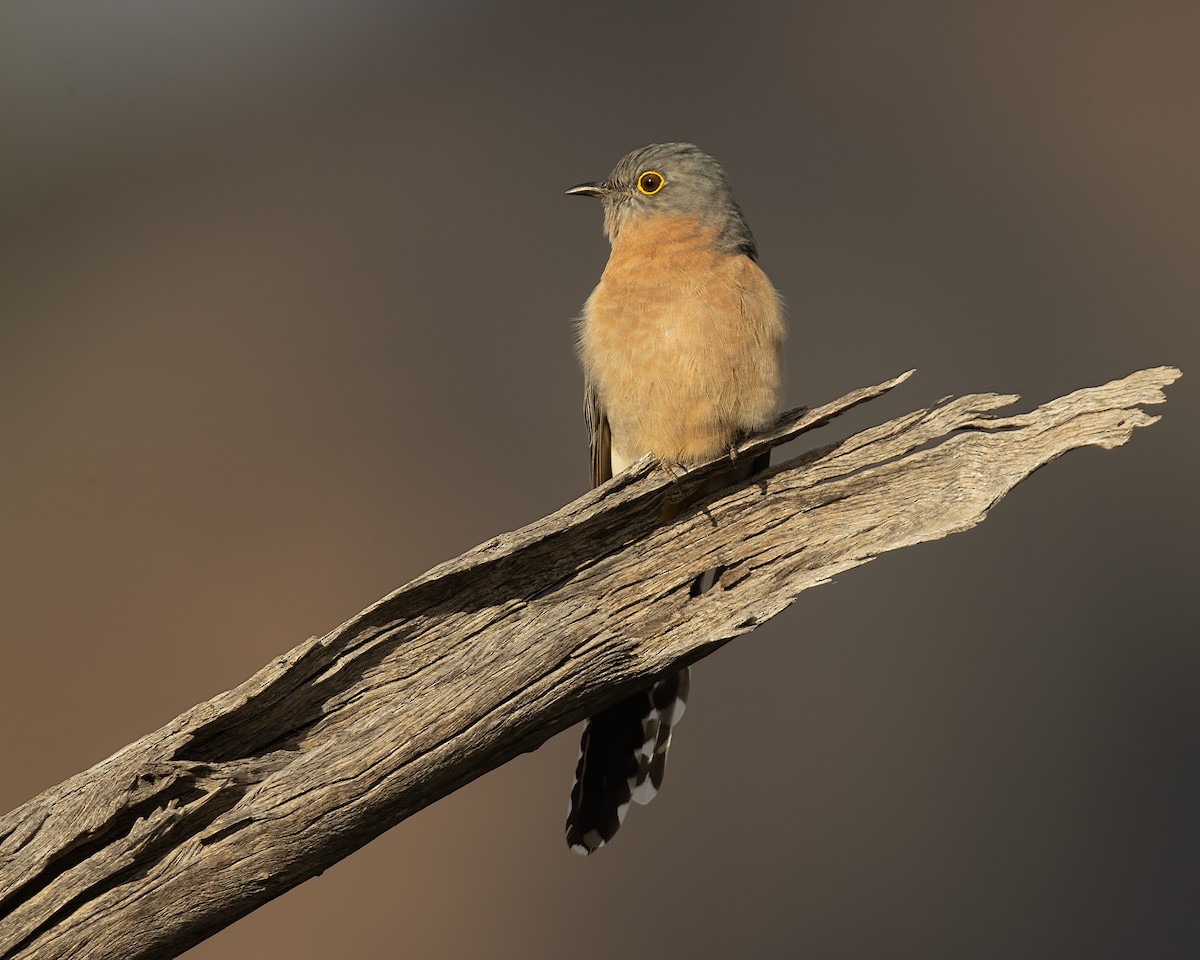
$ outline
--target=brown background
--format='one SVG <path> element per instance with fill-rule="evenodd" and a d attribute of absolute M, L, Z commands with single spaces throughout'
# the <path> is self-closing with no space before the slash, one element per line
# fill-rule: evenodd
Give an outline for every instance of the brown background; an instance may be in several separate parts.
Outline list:
<path fill-rule="evenodd" d="M 885 558 L 806 595 L 784 616 L 700 665 L 663 796 L 631 817 L 617 844 L 587 862 L 567 854 L 560 831 L 576 747 L 574 731 L 471 785 L 193 951 L 191 958 L 763 956 L 970 958 L 1196 956 L 1200 850 L 1195 582 L 1200 184 L 1196 3 L 973 4 L 485 3 L 260 0 L 198 4 L 29 0 L 0 10 L 0 583 L 0 807 L 6 809 L 114 751 L 441 560 L 550 511 L 584 490 L 587 468 L 571 322 L 606 257 L 598 206 L 560 194 L 649 140 L 694 139 L 725 162 L 791 318 L 787 403 L 819 402 L 915 366 L 919 376 L 836 430 L 862 425 L 958 391 L 1016 391 L 1032 403 L 1161 362 L 1185 367 L 1160 423 L 1117 452 L 1076 453 L 1022 484 L 978 531 Z"/>

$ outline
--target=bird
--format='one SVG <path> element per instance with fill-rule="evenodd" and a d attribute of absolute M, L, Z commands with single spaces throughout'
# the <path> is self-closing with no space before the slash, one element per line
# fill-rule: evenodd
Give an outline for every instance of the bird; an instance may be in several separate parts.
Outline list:
<path fill-rule="evenodd" d="M 599 282 L 586 301 L 577 322 L 577 350 L 584 377 L 584 410 L 590 442 L 592 484 L 600 485 L 649 452 L 665 464 L 685 468 L 730 452 L 731 467 L 700 493 L 706 493 L 765 468 L 770 453 L 750 461 L 734 461 L 731 451 L 742 438 L 767 426 L 777 413 L 781 380 L 781 349 L 785 334 L 782 299 L 758 264 L 757 245 L 721 165 L 693 143 L 669 142 L 648 145 L 624 155 L 607 179 L 573 185 L 565 194 L 600 199 L 610 255 Z M 572 851 L 588 856 L 613 839 L 633 801 L 646 805 L 661 788 L 672 731 L 684 713 L 691 683 L 688 667 L 659 677 L 653 684 L 592 716 L 584 727 L 566 824 L 566 840 Z M 708 587 L 695 581 L 693 595 Z"/>

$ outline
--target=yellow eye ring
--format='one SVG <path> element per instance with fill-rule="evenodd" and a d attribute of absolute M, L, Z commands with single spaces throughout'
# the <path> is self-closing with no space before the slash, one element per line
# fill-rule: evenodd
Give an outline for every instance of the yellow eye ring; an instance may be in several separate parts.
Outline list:
<path fill-rule="evenodd" d="M 644 195 L 651 196 L 660 191 L 665 184 L 665 180 L 659 172 L 653 170 L 649 170 L 640 174 L 637 183 L 637 189 Z"/>

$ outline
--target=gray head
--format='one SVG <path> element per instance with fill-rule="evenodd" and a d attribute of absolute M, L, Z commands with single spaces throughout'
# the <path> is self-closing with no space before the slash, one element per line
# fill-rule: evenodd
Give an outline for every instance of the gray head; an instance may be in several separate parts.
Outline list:
<path fill-rule="evenodd" d="M 598 197 L 603 201 L 605 234 L 614 243 L 623 226 L 636 218 L 668 216 L 687 217 L 717 231 L 717 242 L 721 247 L 756 259 L 757 253 L 753 236 L 734 197 L 724 170 L 714 159 L 691 143 L 664 143 L 649 145 L 628 154 L 618 162 L 609 178 L 603 181 L 580 184 L 567 190 L 566 194 Z"/>

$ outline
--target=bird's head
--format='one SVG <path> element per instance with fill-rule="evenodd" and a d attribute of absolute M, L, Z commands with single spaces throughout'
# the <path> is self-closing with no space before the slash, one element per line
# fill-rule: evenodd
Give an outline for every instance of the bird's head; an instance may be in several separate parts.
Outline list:
<path fill-rule="evenodd" d="M 713 231 L 721 247 L 756 258 L 754 239 L 733 194 L 724 170 L 718 162 L 691 143 L 670 142 L 650 145 L 631 152 L 619 161 L 607 180 L 579 184 L 567 190 L 566 195 L 598 197 L 603 203 L 605 232 L 611 243 L 616 243 L 623 228 L 644 218 L 679 217 L 694 221 L 701 227 Z"/>

